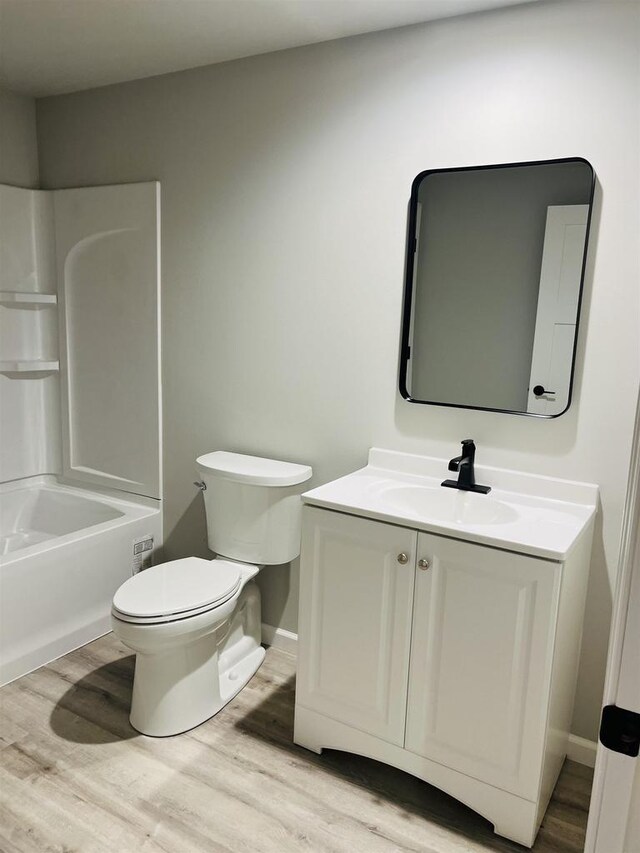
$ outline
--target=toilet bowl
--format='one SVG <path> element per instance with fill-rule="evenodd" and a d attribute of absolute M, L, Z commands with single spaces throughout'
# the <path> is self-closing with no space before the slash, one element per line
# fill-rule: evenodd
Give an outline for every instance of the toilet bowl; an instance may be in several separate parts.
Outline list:
<path fill-rule="evenodd" d="M 111 615 L 112 630 L 136 655 L 130 722 L 137 731 L 150 736 L 170 736 L 190 730 L 216 714 L 239 692 L 260 666 L 266 652 L 261 645 L 261 613 L 259 588 L 252 580 L 263 565 L 290 562 L 299 552 L 302 483 L 311 477 L 310 467 L 218 451 L 197 459 L 205 496 L 209 547 L 219 555 L 211 560 L 192 557 L 168 562 L 146 569 L 123 583 L 114 596 Z"/>

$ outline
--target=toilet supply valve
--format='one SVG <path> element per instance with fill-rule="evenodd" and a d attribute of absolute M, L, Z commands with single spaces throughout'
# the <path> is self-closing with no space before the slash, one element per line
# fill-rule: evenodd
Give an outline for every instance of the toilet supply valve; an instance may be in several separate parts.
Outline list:
<path fill-rule="evenodd" d="M 193 483 L 196 487 L 202 491 L 205 491 L 207 487 L 206 488 L 206 484 L 202 481 L 194 481 L 194 483 Z"/>

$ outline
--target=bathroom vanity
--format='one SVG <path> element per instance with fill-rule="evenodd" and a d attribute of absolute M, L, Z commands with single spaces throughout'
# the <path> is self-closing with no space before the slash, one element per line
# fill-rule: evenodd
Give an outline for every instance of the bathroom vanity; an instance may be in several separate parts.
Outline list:
<path fill-rule="evenodd" d="M 489 496 L 442 488 L 447 461 L 372 448 L 366 468 L 304 494 L 300 592 L 299 649 L 294 742 L 318 752 L 327 747 L 362 754 L 404 770 L 446 791 L 490 820 L 498 834 L 531 847 L 565 757 L 571 723 L 594 519 L 598 497 L 597 486 L 478 467 L 478 480 L 493 487 Z"/>

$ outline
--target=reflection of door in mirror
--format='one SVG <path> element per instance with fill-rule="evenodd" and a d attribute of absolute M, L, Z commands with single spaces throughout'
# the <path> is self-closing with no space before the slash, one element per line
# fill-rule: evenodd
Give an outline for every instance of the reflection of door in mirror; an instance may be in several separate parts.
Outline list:
<path fill-rule="evenodd" d="M 569 406 L 589 218 L 593 199 L 594 175 L 590 164 L 578 157 L 560 160 L 431 170 L 420 173 L 413 183 L 410 208 L 399 382 L 400 394 L 410 402 L 483 409 L 545 417 L 561 415 Z"/>
<path fill-rule="evenodd" d="M 562 412 L 567 408 L 582 268 L 583 254 L 588 215 L 588 205 L 549 206 L 547 213 L 531 368 L 527 412 L 551 415 Z"/>

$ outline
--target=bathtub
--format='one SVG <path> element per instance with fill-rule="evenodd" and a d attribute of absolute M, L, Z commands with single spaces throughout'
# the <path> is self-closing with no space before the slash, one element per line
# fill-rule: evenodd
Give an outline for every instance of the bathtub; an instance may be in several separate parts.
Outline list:
<path fill-rule="evenodd" d="M 134 542 L 153 536 L 155 549 L 160 544 L 162 532 L 160 502 L 145 498 L 104 493 L 60 484 L 54 477 L 41 476 L 0 485 L 0 686 L 110 631 L 110 611 L 113 594 L 121 583 L 131 576 L 135 559 Z"/>

